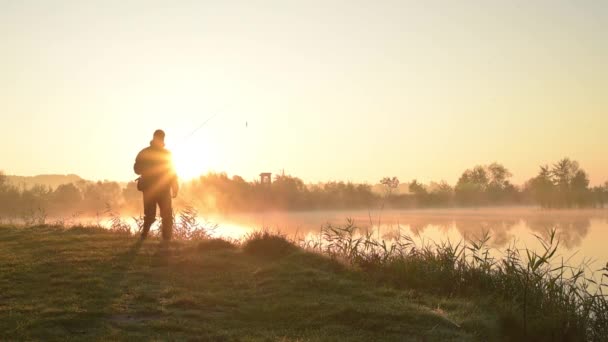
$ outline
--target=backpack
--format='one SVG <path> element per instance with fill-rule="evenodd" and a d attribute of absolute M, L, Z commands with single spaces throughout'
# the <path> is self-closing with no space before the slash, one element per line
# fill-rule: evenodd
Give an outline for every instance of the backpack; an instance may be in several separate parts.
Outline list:
<path fill-rule="evenodd" d="M 136 182 L 136 186 L 138 191 L 142 191 L 142 192 L 147 188 L 146 183 L 143 178 L 144 177 L 139 177 L 135 180 Z"/>

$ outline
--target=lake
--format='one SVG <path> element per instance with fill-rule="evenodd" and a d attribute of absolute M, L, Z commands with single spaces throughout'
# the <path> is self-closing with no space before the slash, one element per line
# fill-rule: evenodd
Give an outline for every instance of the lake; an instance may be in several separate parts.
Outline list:
<path fill-rule="evenodd" d="M 514 244 L 519 248 L 539 249 L 541 245 L 536 236 L 547 238 L 551 229 L 556 229 L 560 241 L 559 256 L 576 265 L 583 261 L 594 261 L 593 265 L 600 269 L 608 260 L 608 210 L 544 210 L 527 207 L 510 208 L 456 209 L 393 210 L 377 211 L 325 211 L 303 212 L 274 212 L 222 215 L 203 215 L 205 219 L 219 225 L 214 235 L 235 238 L 239 238 L 256 229 L 267 229 L 281 232 L 291 237 L 313 238 L 319 234 L 322 226 L 328 224 L 343 225 L 349 217 L 363 230 L 372 229 L 377 236 L 387 239 L 398 230 L 411 236 L 418 244 L 450 240 L 455 243 L 464 240 L 477 239 L 486 232 L 491 236 L 489 243 L 498 257 L 503 250 Z"/>

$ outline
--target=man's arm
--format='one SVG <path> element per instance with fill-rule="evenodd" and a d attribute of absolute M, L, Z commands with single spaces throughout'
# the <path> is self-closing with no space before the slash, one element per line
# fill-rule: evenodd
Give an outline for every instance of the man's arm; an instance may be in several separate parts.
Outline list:
<path fill-rule="evenodd" d="M 142 175 L 143 172 L 142 159 L 143 150 L 137 154 L 133 168 L 135 174 L 140 175 Z"/>

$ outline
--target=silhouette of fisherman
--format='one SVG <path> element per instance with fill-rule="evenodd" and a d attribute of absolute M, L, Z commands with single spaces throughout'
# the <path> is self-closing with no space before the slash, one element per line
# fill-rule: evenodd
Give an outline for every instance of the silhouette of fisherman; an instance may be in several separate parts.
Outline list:
<path fill-rule="evenodd" d="M 178 178 L 173 166 L 172 161 L 171 152 L 165 148 L 164 138 L 166 134 L 161 130 L 156 130 L 153 135 L 153 139 L 150 143 L 150 146 L 145 148 L 139 152 L 136 158 L 134 166 L 134 172 L 140 176 L 137 181 L 137 189 L 143 192 L 144 214 L 144 221 L 143 230 L 141 236 L 142 240 L 146 238 L 149 232 L 151 225 L 155 222 L 157 204 L 160 209 L 160 215 L 162 219 L 162 239 L 167 242 L 171 239 L 173 226 L 172 197 L 175 198 L 179 190 Z"/>

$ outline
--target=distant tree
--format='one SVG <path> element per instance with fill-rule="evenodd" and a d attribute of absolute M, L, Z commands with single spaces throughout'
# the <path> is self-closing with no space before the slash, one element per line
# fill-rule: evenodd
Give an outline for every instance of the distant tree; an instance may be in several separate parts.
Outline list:
<path fill-rule="evenodd" d="M 124 201 L 124 207 L 128 208 L 131 212 L 140 213 L 143 209 L 143 200 L 141 192 L 138 191 L 136 182 L 129 182 L 123 190 L 122 188 L 122 197 Z"/>
<path fill-rule="evenodd" d="M 423 184 L 420 183 L 415 179 L 409 183 L 409 191 L 412 193 L 417 195 L 422 194 L 427 194 L 427 191 Z"/>
<path fill-rule="evenodd" d="M 606 182 L 606 184 L 598 186 L 592 187 L 594 188 L 590 190 L 592 194 L 593 200 L 593 206 L 595 207 L 604 208 L 605 203 L 608 202 L 608 182 Z"/>
<path fill-rule="evenodd" d="M 455 188 L 455 195 L 458 202 L 464 205 L 479 205 L 485 203 L 485 194 L 488 187 L 489 181 L 488 175 L 485 168 L 482 166 L 476 166 L 475 168 L 466 170 L 464 172 L 459 179 Z"/>
<path fill-rule="evenodd" d="M 277 175 L 274 180 L 271 186 L 273 196 L 274 204 L 278 209 L 302 209 L 303 198 L 307 190 L 302 180 L 298 178 L 282 174 L 284 175 Z"/>
<path fill-rule="evenodd" d="M 453 197 L 454 193 L 454 189 L 448 184 L 444 181 L 442 181 L 438 184 L 435 183 L 435 186 L 432 186 L 429 194 L 430 198 L 429 203 L 435 206 L 446 206 L 451 204 Z"/>
<path fill-rule="evenodd" d="M 602 208 L 603 208 L 605 203 L 608 203 L 608 181 L 606 181 L 603 187 L 599 187 L 601 188 L 600 193 L 600 198 L 599 202 Z"/>
<path fill-rule="evenodd" d="M 231 202 L 230 207 L 231 210 L 247 210 L 251 202 L 251 193 L 252 195 L 251 185 L 247 182 L 240 176 L 234 175 L 229 183 L 229 191 L 231 192 L 230 201 Z"/>
<path fill-rule="evenodd" d="M 70 184 L 63 184 L 58 186 L 52 194 L 53 206 L 58 209 L 63 211 L 70 210 L 76 212 L 79 205 L 82 199 L 82 195 L 79 189 L 73 184 L 69 183 Z"/>
<path fill-rule="evenodd" d="M 8 184 L 7 178 L 1 170 L 0 173 L 0 214 L 5 215 L 3 214 L 8 214 L 12 212 L 14 213 L 14 209 L 16 205 L 15 201 L 16 202 L 18 194 L 11 193 L 11 188 Z"/>
<path fill-rule="evenodd" d="M 591 193 L 589 187 L 590 182 L 587 173 L 583 170 L 579 168 L 575 174 L 570 183 L 570 187 L 572 202 L 581 207 L 585 207 L 590 205 L 591 199 Z"/>
<path fill-rule="evenodd" d="M 515 188 L 509 181 L 509 179 L 512 175 L 507 168 L 500 164 L 496 163 L 492 163 L 487 167 L 488 181 L 486 190 L 489 200 L 494 203 L 505 202 L 515 192 Z"/>
<path fill-rule="evenodd" d="M 8 182 L 6 175 L 1 171 L 0 172 L 0 191 L 4 190 L 4 189 Z"/>
<path fill-rule="evenodd" d="M 576 206 L 583 207 L 594 205 L 594 198 L 597 190 L 592 191 L 589 187 L 589 179 L 587 173 L 579 167 L 579 163 L 568 158 L 563 158 L 550 168 L 547 166 L 541 166 L 539 174 L 527 183 L 527 188 L 532 195 L 535 201 L 543 207 L 554 207 L 559 208 Z"/>
<path fill-rule="evenodd" d="M 495 162 L 495 163 L 490 164 L 487 168 L 489 175 L 489 185 L 497 187 L 504 187 L 508 180 L 512 175 L 508 169 L 504 166 Z"/>
<path fill-rule="evenodd" d="M 552 179 L 552 174 L 548 166 L 541 166 L 540 169 L 539 174 L 528 182 L 528 186 L 533 197 L 536 202 L 540 204 L 544 208 L 549 208 L 553 206 L 554 183 Z"/>
<path fill-rule="evenodd" d="M 564 158 L 553 165 L 551 172 L 553 181 L 557 188 L 556 199 L 557 202 L 560 207 L 571 207 L 573 203 L 573 195 L 571 189 L 571 184 L 572 180 L 577 174 L 579 170 L 579 163 L 568 158 Z"/>
<path fill-rule="evenodd" d="M 396 177 L 391 177 L 393 178 L 387 177 L 385 177 L 379 181 L 384 186 L 385 192 L 388 196 L 390 196 L 394 190 L 398 188 L 400 182 L 398 178 Z"/>
<path fill-rule="evenodd" d="M 391 197 L 394 191 L 394 190 L 398 188 L 400 182 L 398 178 L 396 177 L 385 177 L 380 180 L 380 184 L 383 185 L 384 191 L 384 198 L 381 204 L 381 209 L 383 209 L 385 205 L 387 200 L 390 200 Z"/>
<path fill-rule="evenodd" d="M 355 192 L 357 200 L 357 207 L 362 208 L 369 208 L 375 198 L 374 194 L 373 194 L 371 185 L 367 184 L 357 184 L 355 188 Z"/>
<path fill-rule="evenodd" d="M 409 183 L 409 191 L 413 194 L 416 199 L 416 204 L 419 205 L 424 205 L 427 203 L 428 197 L 428 192 L 424 186 L 424 185 L 420 183 L 415 179 Z"/>
<path fill-rule="evenodd" d="M 569 187 L 571 181 L 579 170 L 579 163 L 568 158 L 564 158 L 553 165 L 551 173 L 554 178 L 555 184 L 566 189 Z"/>
<path fill-rule="evenodd" d="M 29 189 L 23 188 L 20 194 L 20 211 L 30 211 L 38 209 L 47 210 L 50 194 L 52 193 L 52 189 L 48 187 L 42 185 L 36 184 Z"/>
<path fill-rule="evenodd" d="M 116 182 L 106 181 L 100 182 L 79 182 L 77 185 L 80 189 L 83 199 L 83 209 L 88 212 L 95 213 L 99 213 L 104 211 L 108 205 L 113 208 L 117 208 L 121 204 L 122 196 L 122 191 L 119 184 Z"/>

